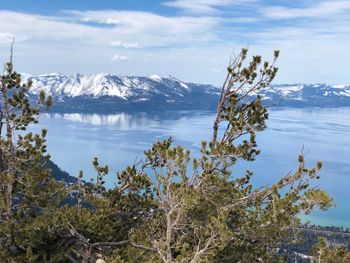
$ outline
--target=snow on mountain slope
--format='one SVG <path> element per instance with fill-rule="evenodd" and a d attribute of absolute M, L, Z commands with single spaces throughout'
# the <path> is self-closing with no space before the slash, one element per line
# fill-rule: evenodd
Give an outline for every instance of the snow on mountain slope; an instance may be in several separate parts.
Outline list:
<path fill-rule="evenodd" d="M 130 76 L 120 76 L 108 74 L 94 74 L 88 75 L 76 74 L 69 76 L 56 73 L 49 73 L 51 74 L 40 75 L 36 77 L 29 77 L 33 82 L 33 94 L 38 94 L 40 90 L 44 90 L 48 94 L 54 97 L 66 97 L 88 96 L 98 98 L 96 97 L 107 96 L 118 97 L 126 100 L 130 97 L 139 94 L 140 92 L 144 94 L 150 93 L 184 96 L 184 93 L 191 92 L 191 88 L 187 84 L 172 77 L 161 77 L 156 75 L 152 75 L 148 77 Z"/>
<path fill-rule="evenodd" d="M 217 96 L 219 89 L 210 85 L 206 85 L 187 83 L 181 81 L 171 76 L 163 77 L 156 75 L 152 75 L 148 77 L 142 76 L 122 76 L 107 74 L 93 74 L 89 75 L 75 74 L 69 76 L 57 73 L 52 73 L 43 75 L 26 77 L 34 82 L 31 90 L 32 96 L 37 96 L 41 90 L 52 96 L 54 101 L 54 110 L 65 111 L 101 111 L 140 110 L 163 109 L 208 109 L 213 107 L 217 102 Z"/>
<path fill-rule="evenodd" d="M 163 77 L 156 75 L 152 75 L 148 77 L 140 76 L 121 76 L 102 73 L 89 75 L 77 74 L 69 76 L 57 73 L 52 73 L 48 74 L 35 76 L 25 76 L 33 81 L 33 88 L 31 92 L 35 96 L 42 90 L 53 97 L 54 101 L 54 109 L 61 111 L 101 111 L 106 112 L 110 111 L 131 110 L 174 109 L 186 110 L 189 109 L 215 109 L 220 91 L 220 89 L 211 85 L 188 83 L 183 82 L 171 76 Z M 291 84 L 273 85 L 263 88 L 257 93 L 251 95 L 253 96 L 260 95 L 266 104 L 280 106 L 303 107 L 327 107 L 350 106 L 350 86 L 337 84 L 331 85 L 315 83 L 317 84 Z"/>
<path fill-rule="evenodd" d="M 263 99 L 275 102 L 275 103 L 288 106 L 314 106 L 323 107 L 332 106 L 330 107 L 339 106 L 350 106 L 350 86 L 334 84 L 335 85 L 330 85 L 317 83 L 315 84 L 292 84 L 274 85 L 267 87 L 263 88 L 259 93 L 262 95 Z"/>

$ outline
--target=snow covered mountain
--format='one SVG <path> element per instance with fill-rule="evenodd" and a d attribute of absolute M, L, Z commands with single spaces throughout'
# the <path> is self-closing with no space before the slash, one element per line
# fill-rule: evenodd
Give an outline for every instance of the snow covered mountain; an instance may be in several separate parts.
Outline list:
<path fill-rule="evenodd" d="M 293 84 L 273 85 L 264 88 L 259 91 L 259 93 L 262 97 L 265 103 L 270 105 L 294 107 L 346 107 L 350 106 L 350 85 L 340 85 L 336 84 L 332 85 L 322 84 L 317 83 L 315 84 Z"/>
<path fill-rule="evenodd" d="M 188 83 L 183 82 L 171 76 L 163 77 L 152 75 L 147 77 L 137 76 L 122 76 L 107 74 L 96 74 L 88 75 L 76 74 L 68 76 L 57 73 L 34 76 L 25 76 L 33 81 L 32 96 L 34 97 L 42 90 L 53 97 L 55 103 L 51 111 L 62 112 L 108 112 L 142 110 L 189 110 L 198 109 L 215 110 L 220 89 L 211 85 Z M 312 84 L 287 84 L 285 85 L 272 85 L 259 91 L 265 103 L 269 105 L 296 107 L 329 107 L 350 106 L 350 86 L 340 85 Z"/>
<path fill-rule="evenodd" d="M 36 96 L 42 90 L 53 97 L 54 101 L 53 111 L 84 112 L 109 112 L 125 110 L 140 110 L 173 109 L 210 109 L 215 107 L 220 90 L 210 85 L 202 85 L 182 82 L 171 76 L 165 77 L 161 77 L 157 75 L 152 75 L 147 77 L 137 76 L 120 76 L 108 74 L 97 74 L 87 75 L 77 74 L 69 76 L 55 73 L 26 78 L 33 80 L 32 96 Z"/>

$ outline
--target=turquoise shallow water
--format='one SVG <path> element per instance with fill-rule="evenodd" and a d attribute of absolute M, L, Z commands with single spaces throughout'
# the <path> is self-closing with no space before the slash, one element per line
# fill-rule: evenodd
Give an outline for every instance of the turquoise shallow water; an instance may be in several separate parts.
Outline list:
<path fill-rule="evenodd" d="M 98 156 L 101 162 L 110 165 L 110 174 L 106 177 L 108 187 L 114 186 L 116 171 L 123 169 L 127 165 L 134 162 L 136 158 L 141 158 L 144 150 L 151 146 L 152 142 L 172 136 L 175 143 L 184 145 L 195 152 L 199 149 L 200 141 L 210 138 L 211 132 L 211 125 L 214 115 L 210 112 L 197 111 L 191 112 L 138 113 L 130 114 L 123 113 L 113 115 L 83 114 L 47 114 L 40 119 L 40 124 L 32 129 L 48 128 L 48 148 L 53 160 L 64 170 L 75 177 L 82 168 L 88 178 L 94 175 L 91 163 L 93 157 Z M 235 174 L 243 174 L 244 170 L 249 168 L 255 172 L 254 183 L 260 185 L 271 183 L 295 168 L 297 164 L 297 157 L 303 146 L 307 161 L 310 165 L 321 159 L 324 165 L 318 185 L 326 190 L 333 196 L 337 207 L 325 212 L 317 212 L 306 218 L 317 224 L 350 226 L 350 108 L 340 108 L 338 109 L 275 109 L 270 112 L 270 118 L 268 122 L 268 129 L 258 134 L 257 141 L 262 152 L 254 163 L 241 162 L 234 169 Z"/>

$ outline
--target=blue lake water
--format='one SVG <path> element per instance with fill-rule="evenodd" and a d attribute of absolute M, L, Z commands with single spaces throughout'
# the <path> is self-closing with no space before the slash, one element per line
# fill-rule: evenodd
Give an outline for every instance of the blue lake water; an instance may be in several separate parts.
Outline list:
<path fill-rule="evenodd" d="M 95 175 L 91 164 L 93 156 L 99 157 L 101 164 L 109 164 L 110 172 L 106 179 L 108 187 L 113 187 L 116 177 L 116 171 L 120 170 L 143 156 L 143 151 L 151 146 L 152 142 L 164 139 L 170 136 L 174 139 L 174 143 L 184 145 L 195 152 L 199 149 L 200 141 L 210 139 L 212 122 L 215 113 L 199 111 L 188 112 L 139 113 L 129 114 L 124 113 L 112 115 L 86 114 L 48 114 L 42 117 L 35 129 L 48 128 L 48 148 L 53 160 L 64 170 L 75 176 L 83 169 L 87 179 Z M 297 164 L 297 157 L 303 147 L 306 154 L 307 164 L 314 165 L 318 159 L 323 161 L 323 167 L 318 185 L 328 191 L 334 199 L 336 207 L 326 212 L 316 212 L 306 218 L 313 223 L 327 225 L 350 226 L 350 108 L 340 108 L 336 109 L 274 109 L 270 111 L 270 118 L 268 122 L 268 128 L 257 136 L 258 146 L 262 151 L 255 162 L 240 162 L 234 169 L 234 173 L 238 175 L 243 174 L 246 169 L 254 170 L 254 184 L 259 185 L 271 183 L 296 168 Z"/>

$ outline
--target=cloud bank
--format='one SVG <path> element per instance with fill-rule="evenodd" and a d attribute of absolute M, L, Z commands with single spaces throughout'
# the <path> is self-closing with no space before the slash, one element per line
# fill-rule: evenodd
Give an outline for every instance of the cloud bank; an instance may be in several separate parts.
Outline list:
<path fill-rule="evenodd" d="M 350 78 L 347 71 L 350 55 L 348 48 L 350 41 L 350 1 L 324 0 L 297 1 L 290 5 L 272 5 L 270 1 L 256 0 L 195 0 L 191 1 L 175 0 L 159 2 L 159 6 L 169 9 L 169 13 L 131 10 L 60 10 L 54 14 L 39 14 L 0 10 L 0 58 L 3 63 L 7 59 L 10 41 L 16 37 L 15 54 L 15 62 L 20 71 L 36 74 L 52 71 L 67 73 L 80 72 L 85 73 L 108 72 L 119 74 L 149 75 L 154 73 L 164 75 L 172 74 L 186 81 L 201 82 L 219 84 L 225 73 L 226 64 L 232 51 L 238 53 L 240 48 L 249 45 L 251 51 L 270 57 L 273 49 L 281 49 L 280 72 L 277 82 L 343 82 L 350 83 Z M 126 63 L 114 63 L 117 61 L 129 61 Z"/>

